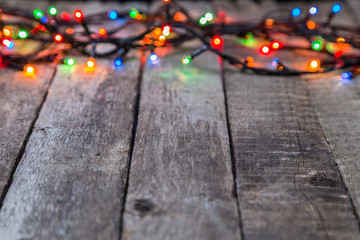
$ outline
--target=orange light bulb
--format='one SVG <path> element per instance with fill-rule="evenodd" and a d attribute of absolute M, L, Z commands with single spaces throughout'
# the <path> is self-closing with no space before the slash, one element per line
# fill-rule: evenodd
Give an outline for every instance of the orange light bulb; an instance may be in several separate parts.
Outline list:
<path fill-rule="evenodd" d="M 320 61 L 318 59 L 314 59 L 309 62 L 309 67 L 310 71 L 318 71 L 320 68 Z"/>
<path fill-rule="evenodd" d="M 271 48 L 274 50 L 276 50 L 280 49 L 283 45 L 281 42 L 277 41 L 273 41 L 271 44 Z"/>
<path fill-rule="evenodd" d="M 7 26 L 3 28 L 3 35 L 6 37 L 10 37 L 12 33 L 11 29 L 12 28 Z"/>
<path fill-rule="evenodd" d="M 35 74 L 36 70 L 36 69 L 33 65 L 29 64 L 25 65 L 23 69 L 26 76 L 33 76 Z"/>
<path fill-rule="evenodd" d="M 103 28 L 101 28 L 101 30 L 100 28 L 98 32 L 100 36 L 106 36 L 106 34 L 107 34 L 105 29 Z"/>
<path fill-rule="evenodd" d="M 95 59 L 94 58 L 90 58 L 88 59 L 86 64 L 87 68 L 92 69 L 95 67 Z"/>

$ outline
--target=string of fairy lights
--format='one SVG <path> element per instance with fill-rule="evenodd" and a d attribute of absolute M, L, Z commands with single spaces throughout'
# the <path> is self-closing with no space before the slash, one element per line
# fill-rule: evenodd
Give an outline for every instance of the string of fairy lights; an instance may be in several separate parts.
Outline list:
<path fill-rule="evenodd" d="M 207 12 L 198 19 L 194 19 L 183 6 L 175 0 L 163 0 L 163 4 L 153 13 L 143 12 L 133 8 L 129 11 L 121 11 L 113 10 L 85 16 L 81 10 L 75 10 L 73 14 L 65 12 L 60 13 L 55 6 L 49 7 L 47 13 L 37 8 L 32 12 L 4 6 L 0 6 L 0 25 L 1 33 L 0 62 L 2 66 L 23 70 L 26 76 L 33 76 L 37 73 L 35 63 L 44 62 L 54 62 L 72 67 L 76 64 L 75 59 L 71 57 L 65 57 L 75 50 L 89 57 L 86 63 L 86 70 L 92 72 L 96 67 L 96 58 L 103 57 L 113 57 L 115 69 L 120 69 L 125 63 L 128 52 L 132 49 L 139 49 L 150 52 L 148 60 L 151 64 L 156 64 L 159 58 L 154 49 L 162 47 L 178 46 L 189 40 L 196 39 L 200 40 L 202 46 L 182 58 L 181 63 L 187 66 L 198 56 L 207 51 L 214 53 L 227 62 L 243 71 L 250 71 L 256 74 L 277 75 L 296 75 L 312 73 L 322 73 L 340 69 L 352 69 L 342 74 L 343 80 L 350 80 L 356 75 L 360 73 L 360 33 L 359 28 L 332 24 L 333 18 L 342 11 L 342 7 L 339 3 L 333 5 L 326 19 L 314 22 L 313 17 L 320 11 L 315 5 L 303 13 L 300 8 L 294 8 L 288 12 L 281 10 L 271 12 L 267 14 L 261 20 L 249 20 L 229 23 L 224 12 L 215 13 Z M 238 44 L 248 48 L 259 48 L 258 54 L 268 56 L 277 51 L 289 51 L 296 57 L 299 51 L 312 51 L 326 57 L 316 58 L 309 61 L 306 68 L 292 68 L 283 63 L 279 58 L 274 58 L 270 67 L 264 67 L 254 62 L 254 57 L 248 56 L 243 58 L 228 54 L 224 45 L 224 39 L 226 35 L 233 36 L 239 39 Z M 140 23 L 145 27 L 143 31 L 134 36 L 123 38 L 120 31 Z M 282 41 L 276 38 L 280 35 L 291 39 L 300 38 L 305 40 L 306 44 L 298 44 L 294 41 Z M 100 44 L 109 44 L 113 47 L 104 52 L 98 50 Z M 28 44 L 33 44 L 26 51 L 22 49 Z M 35 48 L 33 42 L 37 42 Z"/>

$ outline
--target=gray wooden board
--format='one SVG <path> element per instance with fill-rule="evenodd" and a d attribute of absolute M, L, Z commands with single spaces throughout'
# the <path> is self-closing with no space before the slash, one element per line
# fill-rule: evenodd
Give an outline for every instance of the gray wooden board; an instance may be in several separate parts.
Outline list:
<path fill-rule="evenodd" d="M 18 157 L 22 149 L 27 137 L 38 114 L 41 105 L 47 92 L 48 86 L 54 74 L 55 69 L 53 65 L 42 65 L 39 68 L 35 77 L 25 77 L 22 71 L 11 69 L 2 69 L 0 77 L 0 163 L 0 196 L 3 196 L 5 188 L 9 183 L 9 179 L 14 168 Z"/>
<path fill-rule="evenodd" d="M 336 162 L 338 163 L 347 187 L 348 187 L 358 213 L 360 212 L 360 188 L 359 184 L 360 180 L 360 165 L 359 160 L 360 156 L 359 145 L 360 143 L 359 138 L 360 130 L 358 125 L 360 118 L 360 100 L 359 96 L 360 92 L 359 81 L 357 78 L 353 83 L 343 84 L 338 73 L 337 75 L 325 76 L 315 79 L 309 79 L 308 84 L 312 98 L 328 141 L 334 153 Z"/>
<path fill-rule="evenodd" d="M 139 61 L 128 62 L 126 69 L 119 71 L 112 70 L 112 62 L 108 60 L 97 60 L 97 70 L 93 73 L 84 73 L 84 64 L 80 64 L 70 70 L 65 66 L 59 66 L 57 73 L 27 146 L 23 157 L 15 174 L 13 182 L 5 199 L 0 215 L 0 232 L 3 239 L 113 239 L 118 236 L 120 228 L 120 216 L 122 205 L 123 194 L 127 173 L 131 135 L 133 122 L 137 80 L 139 72 Z M 77 62 L 85 62 L 85 58 L 78 57 Z"/>
<path fill-rule="evenodd" d="M 305 85 L 301 79 L 291 78 L 253 76 L 231 72 L 227 72 L 225 76 L 229 108 L 229 113 L 236 164 L 239 201 L 244 230 L 245 239 L 356 239 L 360 237 L 357 219 L 343 184 L 338 168 L 333 159 Z"/>
<path fill-rule="evenodd" d="M 15 176 L 14 181 L 6 197 L 0 216 L 0 236 L 10 239 L 28 238 L 37 239 L 113 239 L 119 236 L 123 195 L 127 175 L 138 79 L 140 59 L 128 62 L 125 68 L 119 71 L 114 71 L 111 60 L 97 60 L 97 70 L 93 73 L 84 73 L 86 58 L 77 57 L 77 67 L 71 68 L 60 66 L 48 96 Z M 85 14 L 89 11 L 107 9 L 108 5 L 93 3 L 82 8 Z M 62 10 L 71 10 L 69 6 L 55 4 Z M 81 7 L 80 3 L 74 7 Z"/>
<path fill-rule="evenodd" d="M 225 84 L 229 110 L 229 117 L 236 164 L 238 195 L 244 235 L 246 239 L 360 239 L 358 221 L 333 156 L 327 143 L 305 82 L 301 78 L 260 76 L 244 74 L 231 70 L 225 73 Z M 244 50 L 237 48 L 229 42 L 224 45 L 230 47 L 224 50 L 235 56 Z M 224 4 L 218 4 L 218 10 L 235 11 Z M 260 14 L 265 10 L 259 5 Z M 253 55 L 258 55 L 255 49 Z"/>
<path fill-rule="evenodd" d="M 216 57 L 207 53 L 197 58 L 189 66 L 182 66 L 180 62 L 183 55 L 194 49 L 181 48 L 162 59 L 158 66 L 147 66 L 144 72 L 140 105 L 139 119 L 130 171 L 130 179 L 124 217 L 124 239 L 239 239 L 240 235 L 236 200 L 233 194 L 234 189 L 228 135 L 226 124 L 224 100 L 220 75 Z"/>

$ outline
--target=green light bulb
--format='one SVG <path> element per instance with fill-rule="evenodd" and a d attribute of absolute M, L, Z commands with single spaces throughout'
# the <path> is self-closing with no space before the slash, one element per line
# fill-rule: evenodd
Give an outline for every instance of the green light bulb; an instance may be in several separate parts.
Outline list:
<path fill-rule="evenodd" d="M 69 66 L 74 66 L 75 64 L 75 60 L 72 58 L 66 58 L 64 61 L 65 64 Z"/>
<path fill-rule="evenodd" d="M 134 8 L 130 10 L 129 15 L 131 18 L 135 18 L 138 14 L 139 12 Z"/>
<path fill-rule="evenodd" d="M 28 36 L 28 34 L 26 30 L 22 29 L 20 29 L 18 33 L 18 37 L 21 39 L 26 39 Z"/>
<path fill-rule="evenodd" d="M 205 25 L 207 23 L 207 19 L 205 17 L 201 17 L 199 20 L 200 25 Z"/>
<path fill-rule="evenodd" d="M 36 9 L 33 11 L 34 17 L 39 19 L 44 15 L 43 11 L 39 9 Z"/>
<path fill-rule="evenodd" d="M 50 15 L 55 16 L 57 14 L 57 10 L 56 7 L 52 6 L 50 8 L 49 6 L 48 12 Z"/>
<path fill-rule="evenodd" d="M 322 42 L 317 40 L 317 41 L 312 42 L 312 46 L 311 44 L 312 49 L 316 51 L 320 51 L 322 48 Z"/>
<path fill-rule="evenodd" d="M 214 18 L 214 14 L 211 12 L 207 12 L 207 14 L 206 12 L 204 16 L 206 20 L 211 22 Z"/>
<path fill-rule="evenodd" d="M 192 57 L 191 59 L 191 56 L 187 56 L 182 59 L 182 63 L 185 65 L 188 65 L 191 61 Z"/>

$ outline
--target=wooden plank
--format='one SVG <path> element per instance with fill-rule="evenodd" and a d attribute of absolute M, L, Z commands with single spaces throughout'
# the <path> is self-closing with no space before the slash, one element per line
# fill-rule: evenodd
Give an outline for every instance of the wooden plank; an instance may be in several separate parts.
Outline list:
<path fill-rule="evenodd" d="M 191 65 L 183 66 L 180 63 L 184 53 L 194 50 L 181 48 L 173 51 L 169 50 L 158 66 L 148 66 L 144 72 L 140 105 L 140 110 L 133 156 L 130 171 L 130 179 L 124 217 L 124 239 L 240 239 L 240 233 L 237 204 L 233 194 L 234 187 L 225 114 L 224 97 L 216 57 L 207 53 L 196 58 Z"/>
<path fill-rule="evenodd" d="M 85 73 L 86 57 L 76 57 L 77 65 L 73 68 L 59 66 L 48 96 L 28 143 L 23 157 L 15 174 L 13 182 L 6 197 L 0 213 L 0 235 L 6 239 L 114 239 L 119 238 L 120 234 L 121 213 L 123 208 L 123 202 L 133 135 L 133 122 L 136 109 L 140 62 L 135 51 L 130 58 L 135 60 L 128 61 L 122 70 L 114 71 L 111 59 L 97 59 L 96 71 L 92 73 Z M 99 12 L 108 6 L 94 3 L 82 8 L 85 13 L 96 5 Z M 67 7 L 57 5 L 60 9 L 67 10 Z"/>
<path fill-rule="evenodd" d="M 2 69 L 0 77 L 0 150 L 0 207 L 7 188 L 11 182 L 11 177 L 14 170 L 21 155 L 28 136 L 31 132 L 33 124 L 37 117 L 39 111 L 46 95 L 49 84 L 54 74 L 55 70 L 54 66 L 48 65 L 44 65 L 39 68 L 36 76 L 32 78 L 27 77 L 23 75 L 22 71 L 11 69 Z"/>
<path fill-rule="evenodd" d="M 320 124 L 306 88 L 301 79 L 245 75 L 229 71 L 225 76 L 229 110 L 229 116 L 236 163 L 238 195 L 244 230 L 245 239 L 356 239 L 360 237 L 358 223 L 338 169 L 322 131 Z"/>
<path fill-rule="evenodd" d="M 357 78 L 353 83 L 347 84 L 343 84 L 340 80 L 340 75 L 333 75 L 331 76 L 323 76 L 318 79 L 310 79 L 308 83 L 312 98 L 320 119 L 321 124 L 335 156 L 335 159 L 342 173 L 342 175 L 352 197 L 353 201 L 358 213 L 360 212 L 360 185 L 359 187 L 360 176 L 359 172 L 360 168 L 360 164 L 358 161 L 360 154 L 358 147 L 360 141 L 359 137 L 360 129 L 358 125 L 360 117 L 359 80 Z"/>
<path fill-rule="evenodd" d="M 247 239 L 359 239 L 359 223 L 332 154 L 324 136 L 306 85 L 300 78 L 260 76 L 241 74 L 237 71 L 227 71 L 225 75 L 225 84 L 234 153 L 236 161 L 237 187 L 244 235 Z M 240 56 L 243 49 L 230 44 L 225 51 Z M 266 62 L 265 58 L 258 61 Z"/>
<path fill-rule="evenodd" d="M 139 61 L 129 62 L 125 71 L 115 72 L 112 68 L 112 62 L 108 60 L 97 60 L 97 71 L 91 74 L 84 72 L 84 65 L 80 64 L 71 71 L 64 66 L 60 66 L 33 132 L 30 138 L 23 157 L 15 174 L 13 182 L 5 199 L 0 215 L 0 231 L 5 239 L 84 239 L 114 239 L 119 235 L 120 225 L 120 216 L 129 157 L 136 97 L 136 89 L 139 70 Z M 77 62 L 85 62 L 85 58 L 78 57 Z"/>

